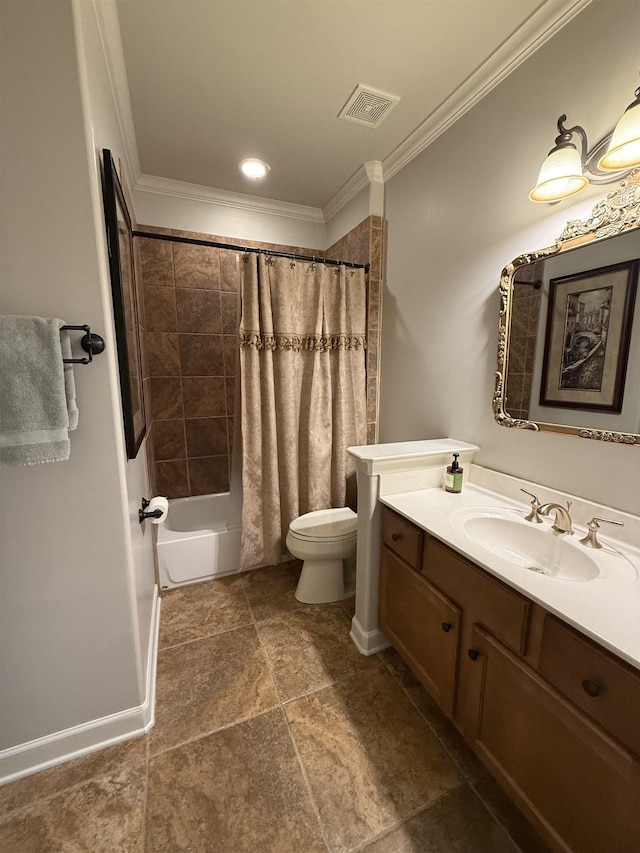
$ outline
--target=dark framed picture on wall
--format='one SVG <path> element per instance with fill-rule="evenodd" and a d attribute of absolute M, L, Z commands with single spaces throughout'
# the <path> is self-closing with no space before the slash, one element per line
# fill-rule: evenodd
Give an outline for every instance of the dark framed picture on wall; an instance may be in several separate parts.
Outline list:
<path fill-rule="evenodd" d="M 104 204 L 118 359 L 125 436 L 128 459 L 135 458 L 145 434 L 146 426 L 144 403 L 136 285 L 131 221 L 123 191 L 111 153 L 108 149 L 103 149 Z"/>
<path fill-rule="evenodd" d="M 633 316 L 637 287 L 639 263 L 638 259 L 550 280 L 546 332 L 539 405 L 615 413 L 622 411 Z"/>

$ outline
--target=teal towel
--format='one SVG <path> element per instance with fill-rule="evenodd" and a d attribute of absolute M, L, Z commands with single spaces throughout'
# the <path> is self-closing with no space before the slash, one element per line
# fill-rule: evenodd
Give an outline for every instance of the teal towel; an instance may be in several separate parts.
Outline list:
<path fill-rule="evenodd" d="M 63 358 L 71 358 L 71 344 L 67 331 L 60 331 L 65 322 L 59 319 L 14 315 L 0 316 L 0 465 L 16 466 L 67 460 L 70 454 L 69 430 L 75 429 L 78 423 L 78 410 L 76 405 L 73 366 L 63 364 Z"/>

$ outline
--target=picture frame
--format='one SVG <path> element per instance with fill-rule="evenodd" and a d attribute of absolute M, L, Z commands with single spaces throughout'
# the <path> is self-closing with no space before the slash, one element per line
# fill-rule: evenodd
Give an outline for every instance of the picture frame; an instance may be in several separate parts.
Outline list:
<path fill-rule="evenodd" d="M 639 260 L 635 259 L 550 280 L 544 351 L 539 403 L 544 406 L 619 414 L 622 410 L 625 383 L 638 278 Z"/>
<path fill-rule="evenodd" d="M 125 439 L 128 459 L 135 459 L 146 432 L 146 422 L 144 402 L 142 364 L 138 314 L 138 300 L 133 249 L 132 224 L 125 197 L 110 150 L 103 149 L 103 197 L 116 337 Z"/>

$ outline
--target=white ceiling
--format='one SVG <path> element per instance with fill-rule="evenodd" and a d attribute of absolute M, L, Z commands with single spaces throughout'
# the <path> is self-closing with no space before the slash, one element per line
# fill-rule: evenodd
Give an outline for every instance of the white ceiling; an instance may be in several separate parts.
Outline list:
<path fill-rule="evenodd" d="M 467 106 L 541 43 L 558 24 L 586 4 L 584 0 L 118 0 L 117 5 L 140 164 L 143 174 L 325 209 L 366 161 L 399 162 L 426 144 L 430 131 L 455 118 L 462 99 Z M 363 127 L 336 117 L 358 83 L 400 97 L 400 101 L 378 128 Z M 236 163 L 246 157 L 260 157 L 272 166 L 267 179 L 259 183 L 241 176 Z"/>

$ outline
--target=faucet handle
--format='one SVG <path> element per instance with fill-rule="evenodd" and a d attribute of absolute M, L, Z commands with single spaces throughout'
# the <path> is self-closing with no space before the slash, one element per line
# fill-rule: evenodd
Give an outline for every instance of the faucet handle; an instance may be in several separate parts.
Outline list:
<path fill-rule="evenodd" d="M 598 549 L 603 547 L 597 538 L 597 532 L 600 527 L 599 521 L 620 526 L 624 526 L 623 522 L 607 519 L 600 517 L 593 517 L 588 526 L 588 534 L 579 541 L 587 547 L 595 548 Z"/>
<path fill-rule="evenodd" d="M 520 490 L 534 499 L 531 502 L 531 510 L 529 514 L 525 517 L 525 520 L 535 523 L 542 523 L 542 520 L 539 516 L 538 511 L 541 506 L 538 498 L 535 494 L 530 492 L 523 488 Z"/>

